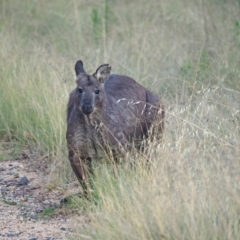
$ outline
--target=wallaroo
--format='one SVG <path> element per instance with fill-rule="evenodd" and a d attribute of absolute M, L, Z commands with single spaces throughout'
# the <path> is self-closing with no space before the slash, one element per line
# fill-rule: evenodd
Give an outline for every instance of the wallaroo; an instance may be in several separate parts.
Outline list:
<path fill-rule="evenodd" d="M 144 139 L 151 138 L 156 131 L 160 137 L 164 128 L 164 108 L 158 96 L 142 86 L 130 77 L 122 75 L 110 74 L 112 67 L 108 64 L 104 64 L 97 68 L 96 72 L 92 75 L 89 75 L 84 71 L 83 63 L 80 59 L 75 65 L 76 79 L 77 86 L 70 94 L 67 110 L 67 132 L 66 136 L 67 140 L 69 154 L 69 158 L 72 168 L 86 193 L 90 190 L 89 178 L 89 174 L 92 170 L 92 161 L 99 159 L 111 149 L 116 156 L 121 155 L 128 151 L 133 147 L 140 148 L 141 143 Z"/>

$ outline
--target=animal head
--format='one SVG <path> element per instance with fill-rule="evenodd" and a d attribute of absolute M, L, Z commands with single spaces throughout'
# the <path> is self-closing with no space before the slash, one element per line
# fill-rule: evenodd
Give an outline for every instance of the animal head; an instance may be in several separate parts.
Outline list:
<path fill-rule="evenodd" d="M 101 108 L 105 99 L 104 84 L 108 79 L 110 75 L 111 70 L 111 66 L 107 64 L 101 65 L 96 71 L 93 75 L 88 75 L 85 71 L 83 67 L 83 63 L 80 59 L 75 65 L 75 70 L 77 78 L 76 79 L 77 86 L 76 91 L 76 97 L 77 95 L 76 102 L 77 106 L 83 114 L 88 115 L 92 113 L 96 110 Z"/>

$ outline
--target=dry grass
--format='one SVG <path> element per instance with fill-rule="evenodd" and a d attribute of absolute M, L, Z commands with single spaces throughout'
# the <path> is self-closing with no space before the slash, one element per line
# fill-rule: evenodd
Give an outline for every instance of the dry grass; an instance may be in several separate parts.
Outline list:
<path fill-rule="evenodd" d="M 101 166 L 96 170 L 95 183 L 96 194 L 90 203 L 83 200 L 78 201 L 80 209 L 88 209 L 91 224 L 82 224 L 81 219 L 76 224 L 76 229 L 80 227 L 76 239 L 79 235 L 82 239 L 238 239 L 240 235 L 239 226 L 240 198 L 239 173 L 240 169 L 239 152 L 239 126 L 234 123 L 236 109 L 227 107 L 223 109 L 223 104 L 220 100 L 214 103 L 208 99 L 217 99 L 228 92 L 222 89 L 203 89 L 197 96 L 198 101 L 189 103 L 184 107 L 178 106 L 167 111 L 167 127 L 163 144 L 154 143 L 155 148 L 150 146 L 145 155 L 134 153 L 127 156 L 126 163 L 119 167 L 116 175 L 106 166 Z M 129 169 L 129 161 L 137 162 L 135 169 Z M 219 119 L 220 111 L 223 118 Z M 146 164 L 146 158 L 151 164 Z"/>
<path fill-rule="evenodd" d="M 111 64 L 115 73 L 127 74 L 162 96 L 166 109 L 166 131 L 162 144 L 155 143 L 142 154 L 132 152 L 126 158 L 126 163 L 115 167 L 114 175 L 111 166 L 103 164 L 97 165 L 94 181 L 95 193 L 90 201 L 78 200 L 79 208 L 83 210 L 83 217 L 88 216 L 91 222 L 79 220 L 76 224 L 76 239 L 240 239 L 239 215 L 240 211 L 240 128 L 240 74 L 239 70 L 240 60 L 240 5 L 239 1 L 167 1 L 123 1 L 105 0 L 100 2 L 90 1 L 17 1 L 10 0 L 0 2 L 1 19 L 0 24 L 0 132 L 1 138 L 19 142 L 18 146 L 27 147 L 39 153 L 39 161 L 43 157 L 49 157 L 52 170 L 49 182 L 54 185 L 63 188 L 65 183 L 74 179 L 67 160 L 65 136 L 65 110 L 69 92 L 74 86 L 73 67 L 77 59 L 83 59 L 87 72 L 92 73 L 98 65 L 107 62 Z M 128 163 L 134 160 L 137 164 L 135 168 L 130 168 Z M 150 166 L 145 167 L 147 158 Z"/>

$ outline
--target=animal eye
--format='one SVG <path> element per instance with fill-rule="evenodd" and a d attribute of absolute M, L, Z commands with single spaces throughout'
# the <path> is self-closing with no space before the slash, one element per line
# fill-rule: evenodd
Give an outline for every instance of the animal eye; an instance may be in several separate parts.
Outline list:
<path fill-rule="evenodd" d="M 79 88 L 78 91 L 79 95 L 80 94 L 83 92 L 82 88 Z"/>
<path fill-rule="evenodd" d="M 95 94 L 99 94 L 100 91 L 99 90 L 95 90 Z"/>

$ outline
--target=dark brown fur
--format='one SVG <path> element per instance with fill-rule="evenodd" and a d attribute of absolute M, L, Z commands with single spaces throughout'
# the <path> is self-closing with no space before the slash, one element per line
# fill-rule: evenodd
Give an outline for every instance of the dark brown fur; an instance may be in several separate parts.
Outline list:
<path fill-rule="evenodd" d="M 164 110 L 162 105 L 158 96 L 145 88 L 129 77 L 121 75 L 110 75 L 111 67 L 107 64 L 100 66 L 93 75 L 86 74 L 84 70 L 82 61 L 78 61 L 75 66 L 77 88 L 71 92 L 67 110 L 67 139 L 69 154 L 69 159 L 74 172 L 85 190 L 89 189 L 88 176 L 88 172 L 91 168 L 92 159 L 96 160 L 102 157 L 107 147 L 111 146 L 111 149 L 117 154 L 122 154 L 133 146 L 139 147 L 142 140 L 157 131 L 160 136 L 164 128 Z"/>

